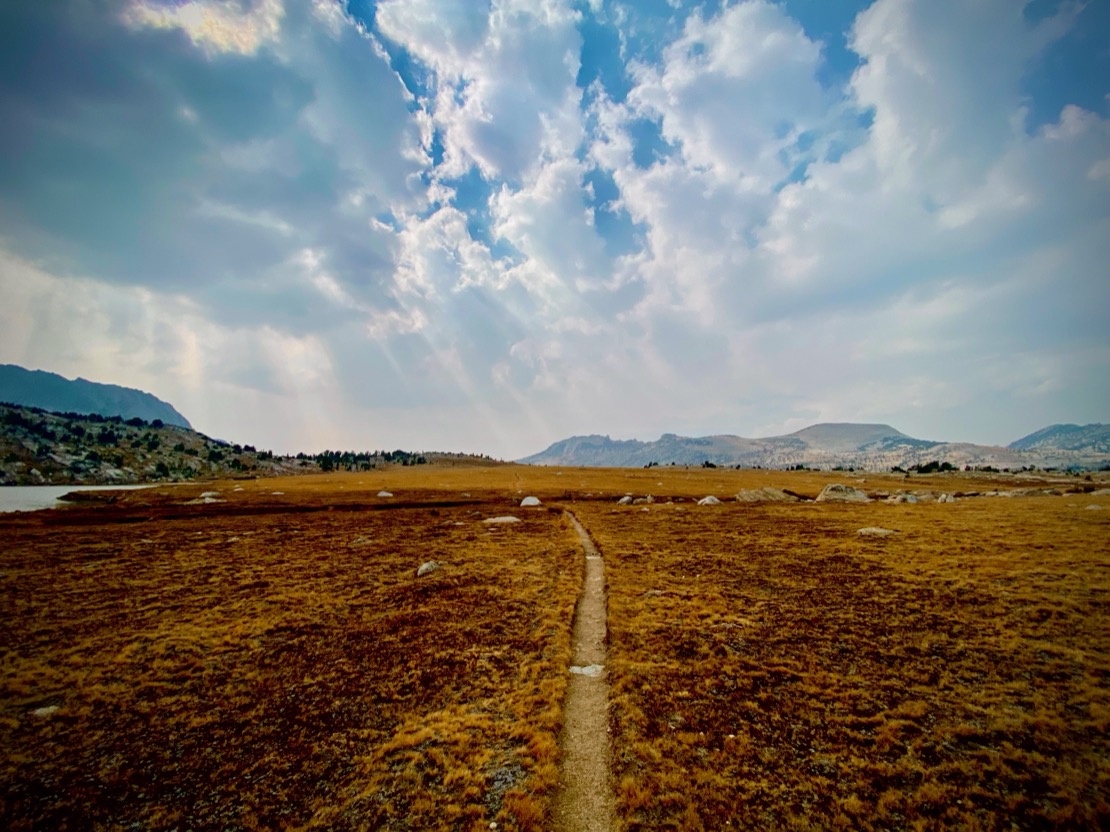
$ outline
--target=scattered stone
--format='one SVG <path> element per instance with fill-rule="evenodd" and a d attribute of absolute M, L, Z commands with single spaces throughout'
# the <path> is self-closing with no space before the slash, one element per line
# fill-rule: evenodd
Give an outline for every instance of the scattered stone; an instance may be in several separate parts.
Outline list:
<path fill-rule="evenodd" d="M 720 505 L 721 501 L 717 497 L 710 495 L 698 500 L 697 504 L 700 506 L 715 505 Z"/>
<path fill-rule="evenodd" d="M 878 527 L 866 527 L 858 530 L 857 535 L 866 536 L 885 537 L 898 533 L 894 530 Z"/>
<path fill-rule="evenodd" d="M 617 501 L 619 505 L 631 505 L 633 502 L 633 498 L 627 495 L 622 497 Z"/>
<path fill-rule="evenodd" d="M 59 710 L 59 705 L 50 705 L 37 708 L 31 711 L 31 715 L 39 718 L 43 718 L 51 716 Z"/>
<path fill-rule="evenodd" d="M 377 496 L 381 498 L 387 498 L 395 496 L 391 492 L 383 490 L 377 493 Z"/>
<path fill-rule="evenodd" d="M 743 489 L 736 494 L 735 498 L 737 502 L 749 503 L 760 502 L 794 502 L 800 500 L 796 496 L 788 494 L 781 490 L 771 487 L 762 487 L 755 489 Z"/>
<path fill-rule="evenodd" d="M 632 503 L 636 505 L 645 504 L 654 504 L 654 497 L 650 495 L 643 497 L 634 499 Z"/>
<path fill-rule="evenodd" d="M 190 501 L 186 501 L 184 505 L 203 505 L 226 502 L 224 500 L 208 495 L 214 492 L 206 492 L 206 494 L 201 496 L 201 497 Z"/>
<path fill-rule="evenodd" d="M 888 503 L 897 504 L 917 504 L 919 501 L 916 495 L 911 493 L 900 493 L 891 496 L 887 500 Z"/>
<path fill-rule="evenodd" d="M 1091 492 L 1091 496 L 1110 496 L 1110 488 L 1100 488 Z"/>
<path fill-rule="evenodd" d="M 937 503 L 952 503 L 956 502 L 956 498 L 951 495 L 947 493 L 942 493 L 937 499 Z"/>
<path fill-rule="evenodd" d="M 1087 505 L 1085 510 L 1095 510 L 1097 511 L 1102 510 L 1102 506 L 1097 504 L 1091 504 Z"/>
<path fill-rule="evenodd" d="M 504 524 L 521 523 L 520 519 L 514 516 L 500 516 L 496 517 L 488 518 L 482 521 L 484 524 Z"/>
<path fill-rule="evenodd" d="M 217 491 L 207 491 L 198 495 L 202 498 L 207 498 L 218 497 L 221 493 Z"/>
<path fill-rule="evenodd" d="M 523 507 L 532 507 L 541 505 L 541 501 L 537 497 L 533 496 L 527 496 L 521 501 L 520 506 Z"/>
<path fill-rule="evenodd" d="M 422 577 L 435 571 L 441 568 L 442 564 L 436 561 L 429 561 L 422 564 L 416 571 L 416 577 Z"/>
<path fill-rule="evenodd" d="M 570 673 L 590 677 L 599 677 L 604 671 L 604 665 L 592 664 L 585 666 L 572 666 L 568 669 Z"/>
<path fill-rule="evenodd" d="M 822 490 L 816 499 L 819 502 L 845 502 L 866 503 L 871 501 L 867 495 L 862 491 L 853 487 L 835 483 L 827 486 Z"/>
<path fill-rule="evenodd" d="M 372 540 L 369 538 L 364 536 L 360 536 L 353 539 L 350 544 L 352 546 L 363 546 L 371 544 Z"/>
<path fill-rule="evenodd" d="M 279 491 L 270 492 L 272 496 L 283 496 L 285 492 Z"/>

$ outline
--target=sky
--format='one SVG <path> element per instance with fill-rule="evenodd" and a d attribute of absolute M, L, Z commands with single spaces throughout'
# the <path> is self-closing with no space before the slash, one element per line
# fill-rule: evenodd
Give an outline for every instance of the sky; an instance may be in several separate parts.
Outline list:
<path fill-rule="evenodd" d="M 1053 422 L 1110 422 L 1110 2 L 1034 0 L 761 0 L 693 2 L 669 0 L 3 0 L 0 24 L 0 362 L 144 389 L 172 403 L 204 434 L 285 452 L 348 449 L 458 450 L 516 459 L 576 433 L 651 440 L 662 434 L 773 436 L 825 421 L 884 422 L 919 438 L 1004 444 Z"/>

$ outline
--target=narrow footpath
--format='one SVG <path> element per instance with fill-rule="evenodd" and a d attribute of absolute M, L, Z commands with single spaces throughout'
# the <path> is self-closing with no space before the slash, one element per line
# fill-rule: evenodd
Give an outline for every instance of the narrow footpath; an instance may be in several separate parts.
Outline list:
<path fill-rule="evenodd" d="M 584 528 L 569 510 L 566 514 L 581 539 L 586 561 L 585 581 L 575 612 L 573 630 L 573 655 L 565 707 L 564 727 L 560 739 L 563 756 L 559 790 L 554 802 L 555 828 L 558 832 L 611 832 L 615 827 L 614 803 L 609 774 L 608 687 L 605 668 L 606 662 L 607 609 L 603 559 Z"/>

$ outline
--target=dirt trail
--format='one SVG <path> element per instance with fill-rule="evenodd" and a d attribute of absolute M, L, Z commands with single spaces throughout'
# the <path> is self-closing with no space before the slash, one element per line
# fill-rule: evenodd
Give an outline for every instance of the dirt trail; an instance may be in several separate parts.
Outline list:
<path fill-rule="evenodd" d="M 609 737 L 607 707 L 606 651 L 607 611 L 603 560 L 586 531 L 573 514 L 566 513 L 582 541 L 586 559 L 586 572 L 584 586 L 576 608 L 573 633 L 573 656 L 565 708 L 565 722 L 560 741 L 563 752 L 563 762 L 559 790 L 555 800 L 555 829 L 561 832 L 608 832 L 615 828 L 614 802 L 609 779 Z"/>

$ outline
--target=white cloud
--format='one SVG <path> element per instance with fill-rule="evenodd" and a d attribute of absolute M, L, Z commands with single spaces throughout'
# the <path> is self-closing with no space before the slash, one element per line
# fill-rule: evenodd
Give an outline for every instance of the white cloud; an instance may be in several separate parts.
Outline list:
<path fill-rule="evenodd" d="M 664 137 L 680 147 L 684 161 L 692 168 L 709 171 L 715 181 L 748 191 L 766 191 L 788 175 L 793 164 L 805 155 L 796 148 L 799 135 L 827 121 L 827 101 L 815 76 L 820 60 L 820 48 L 781 7 L 762 0 L 751 0 L 727 8 L 718 16 L 707 21 L 697 12 L 687 20 L 683 36 L 665 49 L 662 67 L 640 66 L 636 69 L 637 84 L 628 99 L 638 111 L 661 118 Z"/>
<path fill-rule="evenodd" d="M 505 187 L 492 198 L 493 232 L 511 243 L 525 258 L 524 265 L 509 273 L 523 281 L 531 291 L 547 297 L 552 302 L 567 301 L 570 296 L 601 287 L 612 279 L 613 263 L 605 254 L 603 241 L 594 227 L 592 210 L 586 206 L 583 179 L 586 170 L 583 164 L 572 158 L 563 158 L 543 165 L 529 184 L 515 191 Z"/>
<path fill-rule="evenodd" d="M 136 0 L 123 12 L 123 19 L 129 26 L 182 30 L 197 46 L 214 53 L 237 53 L 243 55 L 252 55 L 265 45 L 273 43 L 279 38 L 284 11 L 282 0 L 257 0 L 251 3 L 240 0 L 193 0 L 171 5 L 150 0 Z"/>
<path fill-rule="evenodd" d="M 441 174 L 458 177 L 474 163 L 487 178 L 522 179 L 543 158 L 571 153 L 582 137 L 575 84 L 581 40 L 576 28 L 577 14 L 568 3 L 551 0 L 538 4 L 516 0 L 502 0 L 486 8 L 463 2 L 436 3 L 388 0 L 378 7 L 378 24 L 383 34 L 426 62 L 435 73 L 434 99 L 426 103 L 438 128 L 442 131 L 445 156 Z"/>

